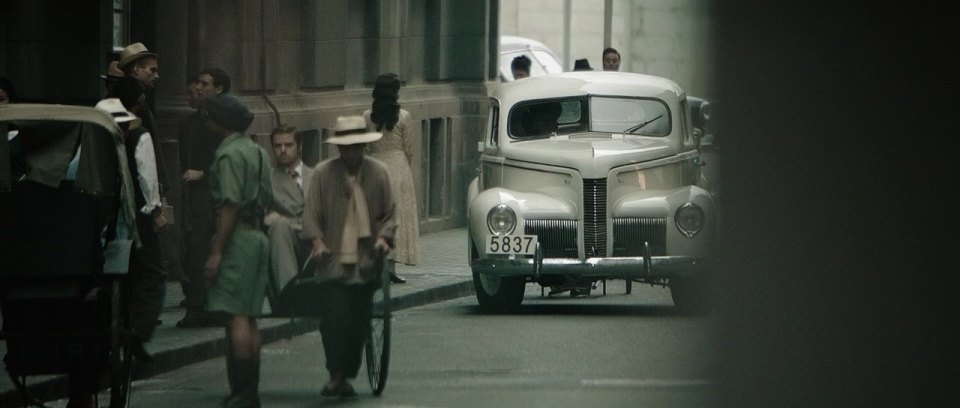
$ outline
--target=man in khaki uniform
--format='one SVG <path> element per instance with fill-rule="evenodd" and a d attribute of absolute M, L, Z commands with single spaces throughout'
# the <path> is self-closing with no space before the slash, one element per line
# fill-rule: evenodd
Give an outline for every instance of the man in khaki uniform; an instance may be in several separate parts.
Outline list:
<path fill-rule="evenodd" d="M 261 338 L 255 317 L 261 316 L 267 288 L 269 251 L 268 239 L 261 229 L 261 221 L 265 211 L 271 204 L 270 163 L 267 153 L 243 133 L 253 121 L 253 115 L 237 98 L 227 93 L 206 99 L 203 108 L 208 118 L 205 124 L 210 132 L 222 138 L 208 173 L 211 193 L 216 211 L 216 231 L 204 272 L 211 285 L 208 292 L 208 312 L 224 315 L 226 322 L 226 336 L 228 345 L 227 368 L 231 393 L 223 403 L 224 407 L 260 407 L 258 394 Z"/>

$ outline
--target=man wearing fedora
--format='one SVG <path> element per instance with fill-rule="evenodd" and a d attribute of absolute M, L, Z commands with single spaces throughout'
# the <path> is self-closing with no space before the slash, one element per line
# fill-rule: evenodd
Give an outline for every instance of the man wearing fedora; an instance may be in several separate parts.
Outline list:
<path fill-rule="evenodd" d="M 129 161 L 131 174 L 134 181 L 134 190 L 138 211 L 136 219 L 142 243 L 142 247 L 132 250 L 129 279 L 131 294 L 130 310 L 134 341 L 134 355 L 142 361 L 149 362 L 153 358 L 143 349 L 143 344 L 152 338 L 158 317 L 162 309 L 165 293 L 167 273 L 163 261 L 159 233 L 167 224 L 161 200 L 155 151 L 151 133 L 143 127 L 132 127 L 126 131 L 125 145 L 128 157 L 134 159 Z M 116 100 L 120 102 L 125 110 L 135 115 L 142 114 L 144 103 L 144 90 L 140 82 L 130 77 L 123 77 L 116 82 L 113 88 L 116 99 L 106 99 L 102 103 Z"/>
<path fill-rule="evenodd" d="M 140 80 L 146 90 L 150 91 L 155 88 L 156 83 L 159 79 L 158 56 L 148 50 L 144 44 L 138 42 L 126 46 L 121 52 L 117 66 L 123 73 L 124 77 L 131 77 Z M 163 156 L 158 144 L 161 138 L 156 125 L 156 121 L 152 111 L 148 104 L 144 104 L 140 116 L 143 122 L 143 126 L 150 132 L 153 137 L 154 149 L 157 153 L 158 179 L 163 193 L 170 185 L 165 173 L 166 168 Z"/>
<path fill-rule="evenodd" d="M 357 376 L 361 361 L 362 351 L 372 312 L 371 300 L 385 257 L 393 247 L 396 228 L 395 205 L 390 189 L 389 173 L 385 164 L 364 154 L 365 145 L 382 138 L 382 132 L 369 132 L 363 116 L 338 117 L 333 135 L 325 141 L 337 146 L 341 156 L 323 162 L 317 166 L 307 195 L 303 219 L 305 237 L 312 242 L 314 257 L 318 259 L 316 273 L 322 293 L 318 296 L 321 306 L 320 330 L 330 378 L 320 394 L 326 397 L 353 397 L 357 395 L 348 380 Z"/>
<path fill-rule="evenodd" d="M 218 314 L 225 318 L 228 349 L 226 360 L 230 394 L 223 402 L 223 407 L 259 407 L 259 381 L 261 338 L 255 317 L 261 317 L 268 284 L 269 242 L 260 225 L 265 211 L 272 203 L 272 193 L 270 181 L 271 164 L 269 155 L 255 142 L 243 133 L 253 121 L 253 114 L 236 98 L 228 93 L 205 99 L 202 108 L 206 115 L 204 126 L 222 140 L 216 151 L 207 176 L 216 213 L 216 231 L 203 272 L 210 283 L 207 295 L 207 308 L 209 312 Z"/>

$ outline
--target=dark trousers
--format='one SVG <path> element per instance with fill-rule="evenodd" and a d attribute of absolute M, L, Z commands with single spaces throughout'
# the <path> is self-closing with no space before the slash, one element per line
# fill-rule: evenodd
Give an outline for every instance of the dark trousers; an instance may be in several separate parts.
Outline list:
<path fill-rule="evenodd" d="M 209 255 L 211 241 L 214 234 L 214 224 L 212 219 L 207 217 L 192 217 L 189 221 L 189 231 L 184 235 L 183 266 L 185 279 L 181 282 L 186 301 L 187 312 L 204 312 L 206 308 L 206 281 L 204 275 L 204 266 Z"/>
<path fill-rule="evenodd" d="M 152 225 L 152 221 L 148 216 L 138 215 L 138 227 L 142 244 L 140 248 L 134 247 L 131 252 L 130 266 L 128 275 L 129 293 L 128 302 L 131 320 L 131 327 L 139 340 L 148 341 L 153 335 L 164 302 L 167 274 L 164 267 L 159 238 Z"/>
<path fill-rule="evenodd" d="M 322 338 L 326 360 L 326 368 L 331 371 L 341 371 L 348 378 L 355 378 L 358 374 L 362 359 L 363 346 L 368 334 L 372 310 L 372 296 L 376 286 L 375 282 L 361 285 L 349 285 L 339 282 L 329 282 L 321 285 L 320 296 L 322 307 L 321 321 L 319 327 Z"/>

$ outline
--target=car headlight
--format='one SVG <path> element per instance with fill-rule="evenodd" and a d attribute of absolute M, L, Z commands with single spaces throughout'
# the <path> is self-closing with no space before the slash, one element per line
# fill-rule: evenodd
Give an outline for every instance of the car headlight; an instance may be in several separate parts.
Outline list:
<path fill-rule="evenodd" d="M 488 227 L 492 233 L 499 235 L 502 234 L 510 234 L 514 229 L 517 221 L 515 212 L 509 207 L 503 204 L 501 204 L 489 210 L 487 218 Z"/>
<path fill-rule="evenodd" d="M 675 222 L 679 231 L 689 238 L 692 238 L 702 230 L 705 224 L 705 215 L 702 209 L 694 203 L 686 203 L 677 210 L 675 216 Z"/>

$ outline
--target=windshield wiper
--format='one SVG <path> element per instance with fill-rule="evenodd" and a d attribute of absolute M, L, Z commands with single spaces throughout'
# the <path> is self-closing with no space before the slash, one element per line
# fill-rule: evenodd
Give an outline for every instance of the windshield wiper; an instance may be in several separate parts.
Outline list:
<path fill-rule="evenodd" d="M 623 133 L 632 133 L 657 120 L 662 117 L 663 117 L 663 113 L 649 120 L 640 123 L 640 124 L 636 125 L 624 130 Z"/>

